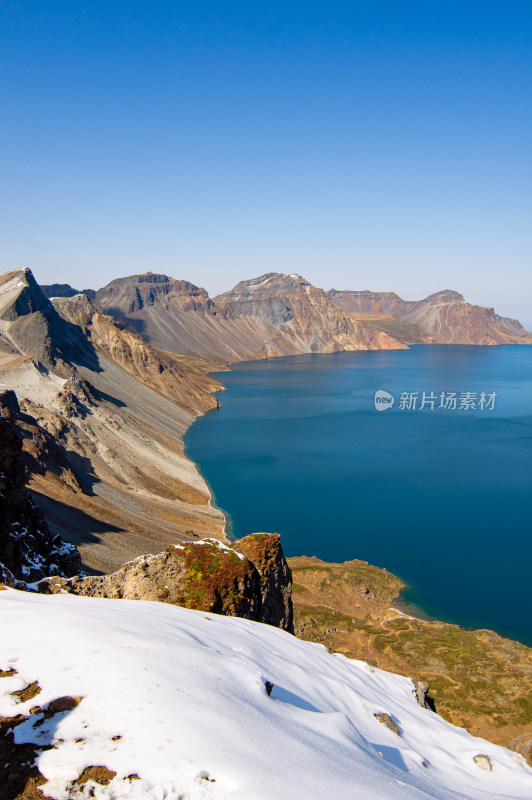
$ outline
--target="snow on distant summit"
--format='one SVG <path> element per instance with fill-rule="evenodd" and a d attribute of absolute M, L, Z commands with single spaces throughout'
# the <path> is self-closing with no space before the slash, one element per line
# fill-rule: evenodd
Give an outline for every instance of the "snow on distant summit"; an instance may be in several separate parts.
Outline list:
<path fill-rule="evenodd" d="M 76 708 L 56 713 L 35 712 L 14 729 L 16 741 L 51 747 L 37 756 L 36 764 L 47 780 L 42 793 L 57 800 L 94 796 L 98 800 L 179 800 L 348 800 L 504 800 L 523 800 L 532 796 L 532 771 L 517 754 L 474 737 L 417 705 L 410 680 L 328 652 L 320 645 L 302 641 L 281 630 L 258 623 L 151 602 L 84 598 L 68 595 L 44 596 L 9 590 L 0 592 L 0 670 L 16 669 L 0 680 L 0 716 L 27 715 L 36 704 L 46 710 L 51 701 L 63 695 L 82 698 Z M 88 766 L 106 766 L 112 779 L 106 786 L 90 782 L 81 787 L 72 785 Z M 38 680 L 42 692 L 24 703 L 11 694 Z"/>

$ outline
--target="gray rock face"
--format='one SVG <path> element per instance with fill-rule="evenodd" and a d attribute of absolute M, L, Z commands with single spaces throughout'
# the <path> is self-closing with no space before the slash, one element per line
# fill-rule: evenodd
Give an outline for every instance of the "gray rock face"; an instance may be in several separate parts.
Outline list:
<path fill-rule="evenodd" d="M 0 582 L 14 585 L 19 581 L 31 583 L 50 575 L 73 575 L 80 570 L 80 557 L 76 548 L 61 541 L 59 537 L 52 538 L 45 521 L 27 493 L 25 486 L 25 471 L 22 456 L 22 442 L 20 434 L 13 420 L 19 410 L 17 399 L 13 391 L 0 393 Z"/>
<path fill-rule="evenodd" d="M 45 297 L 29 269 L 22 269 L 9 272 L 2 275 L 2 285 L 8 287 L 13 283 L 13 292 L 7 291 L 7 301 L 0 309 L 0 319 L 10 322 L 21 316 L 37 312 L 47 313 L 51 307 L 49 302 Z"/>
<path fill-rule="evenodd" d="M 181 311 L 199 310 L 203 313 L 210 314 L 216 313 L 216 307 L 205 290 L 187 281 L 173 279 L 165 275 L 148 272 L 147 274 L 129 276 L 114 280 L 95 293 L 95 299 L 110 313 L 119 318 L 143 309 L 159 305 L 163 307 L 174 303 Z M 172 300 L 167 301 L 170 295 Z"/>
<path fill-rule="evenodd" d="M 147 273 L 134 275 L 116 279 L 112 281 L 107 285 L 110 287 L 115 287 L 125 285 L 133 285 L 138 283 L 153 284 L 168 284 L 174 281 L 173 279 L 163 274 L 155 273 L 148 271 Z"/>
<path fill-rule="evenodd" d="M 290 335 L 296 341 L 305 342 L 312 352 L 327 352 L 346 349 L 357 349 L 366 342 L 356 323 L 337 307 L 323 290 L 313 286 L 306 279 L 294 274 L 268 273 L 255 279 L 240 282 L 235 288 L 215 298 L 216 302 L 221 305 L 227 314 L 263 320 L 275 328 L 280 328 L 284 335 Z"/>
<path fill-rule="evenodd" d="M 22 352 L 31 354 L 42 364 L 47 368 L 52 368 L 56 365 L 58 354 L 52 340 L 50 320 L 39 310 L 13 320 L 9 330 L 10 338 Z"/>
<path fill-rule="evenodd" d="M 293 633 L 293 623 L 291 593 L 291 572 L 283 555 L 278 535 L 256 534 L 240 541 L 238 550 L 229 548 L 214 540 L 203 540 L 170 547 L 162 553 L 152 556 L 144 556 L 124 565 L 113 574 L 94 577 L 65 579 L 60 577 L 44 579 L 39 586 L 39 591 L 46 594 L 66 592 L 85 596 L 116 599 L 152 600 L 223 615 L 237 616 L 276 626 Z"/>
<path fill-rule="evenodd" d="M 83 363 L 87 366 L 97 366 L 97 359 L 92 347 L 88 346 L 79 327 L 73 325 L 59 315 L 53 305 L 45 296 L 29 269 L 14 271 L 0 275 L 0 319 L 9 324 L 3 329 L 3 340 L 19 355 L 31 355 L 38 364 L 62 377 L 67 378 L 73 373 L 72 360 L 81 355 Z"/>
<path fill-rule="evenodd" d="M 415 688 L 413 692 L 419 705 L 423 708 L 435 711 L 435 706 L 434 701 L 429 694 L 429 686 L 428 682 L 415 679 L 412 680 Z"/>

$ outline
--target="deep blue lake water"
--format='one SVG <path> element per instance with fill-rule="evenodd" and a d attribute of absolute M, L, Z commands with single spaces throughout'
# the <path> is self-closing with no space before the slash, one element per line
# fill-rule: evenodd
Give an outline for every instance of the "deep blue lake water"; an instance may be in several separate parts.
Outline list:
<path fill-rule="evenodd" d="M 436 618 L 474 627 L 489 627 L 532 646 L 532 346 L 473 347 L 420 345 L 404 351 L 376 351 L 296 356 L 266 361 L 241 363 L 217 376 L 227 389 L 218 396 L 224 406 L 198 420 L 186 434 L 187 453 L 198 465 L 214 493 L 214 502 L 228 514 L 233 535 L 238 538 L 256 531 L 279 531 L 287 556 L 307 554 L 333 562 L 359 558 L 398 574 L 409 586 L 405 598 Z M 374 394 L 382 388 L 396 397 L 393 407 L 381 413 L 375 409 Z M 457 393 L 457 408 L 440 409 L 441 393 Z M 400 399 L 402 393 L 417 393 L 416 408 L 403 408 Z M 497 393 L 493 407 L 479 408 L 481 394 Z M 470 392 L 475 408 L 460 408 L 460 394 Z M 420 408 L 423 392 L 436 398 L 433 404 Z"/>

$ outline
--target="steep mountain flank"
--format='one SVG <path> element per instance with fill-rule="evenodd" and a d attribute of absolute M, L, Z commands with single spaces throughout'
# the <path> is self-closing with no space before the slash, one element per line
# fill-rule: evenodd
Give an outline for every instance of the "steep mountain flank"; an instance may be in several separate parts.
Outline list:
<path fill-rule="evenodd" d="M 147 273 L 114 280 L 96 293 L 96 299 L 106 311 L 133 331 L 140 334 L 155 347 L 175 353 L 191 353 L 217 358 L 221 361 L 236 361 L 248 358 L 262 357 L 261 346 L 270 333 L 268 326 L 251 324 L 246 321 L 238 323 L 230 319 L 209 297 L 205 290 L 183 280 L 175 280 L 163 275 Z"/>
<path fill-rule="evenodd" d="M 24 435 L 24 447 L 31 473 L 30 488 L 46 516 L 53 533 L 79 545 L 85 568 L 109 571 L 144 553 L 157 552 L 169 544 L 202 535 L 223 536 L 224 515 L 210 505 L 210 492 L 194 465 L 184 456 L 182 434 L 198 414 L 218 405 L 210 392 L 219 385 L 206 376 L 185 371 L 171 355 L 157 352 L 138 336 L 122 328 L 84 295 L 54 300 L 56 307 L 43 296 L 28 270 L 0 277 L 0 328 L 5 346 L 0 353 L 1 382 L 16 391 L 23 413 L 18 423 Z M 24 342 L 12 334 L 23 323 L 33 336 Z"/>
<path fill-rule="evenodd" d="M 390 349 L 402 346 L 387 334 L 353 320 L 336 308 L 324 292 L 298 277 L 273 273 L 251 281 L 242 282 L 231 291 L 211 300 L 205 291 L 185 281 L 174 280 L 165 276 L 149 273 L 116 280 L 96 292 L 96 300 L 109 313 L 129 328 L 141 334 L 154 346 L 177 353 L 195 353 L 231 362 L 241 360 L 310 352 L 326 352 L 361 349 Z"/>
<path fill-rule="evenodd" d="M 26 478 L 22 448 L 22 437 L 15 423 L 21 411 L 13 391 L 5 391 L 0 394 L 0 581 L 12 585 L 14 581 L 33 582 L 49 575 L 69 576 L 79 573 L 81 562 L 76 548 L 61 541 L 60 537 L 52 537 L 39 509 L 33 503 L 26 489 Z"/>
<path fill-rule="evenodd" d="M 345 350 L 394 349 L 402 346 L 386 333 L 378 331 L 352 319 L 336 306 L 322 289 L 316 288 L 301 276 L 276 273 L 269 273 L 255 279 L 241 282 L 233 289 L 214 299 L 231 316 L 263 320 L 278 330 L 271 342 L 267 343 L 268 350 L 267 355 L 282 355 L 286 349 L 293 348 L 292 352 L 332 352 Z"/>
<path fill-rule="evenodd" d="M 103 312 L 101 306 L 91 300 L 84 294 L 79 294 L 71 298 L 55 298 L 52 303 L 62 318 L 79 327 L 97 353 L 113 361 L 134 376 L 184 408 L 199 413 L 217 407 L 218 403 L 210 394 L 220 388 L 220 384 L 205 374 L 186 372 L 171 354 L 155 350 L 140 336 L 130 331 Z"/>
<path fill-rule="evenodd" d="M 338 291 L 333 289 L 328 292 L 328 296 L 336 305 L 355 319 L 369 322 L 393 331 L 403 340 L 434 342 L 453 344 L 475 344 L 484 345 L 532 343 L 532 335 L 525 330 L 519 321 L 497 315 L 493 309 L 469 304 L 460 293 L 450 290 L 440 291 L 420 301 L 405 301 L 392 292 L 377 293 L 366 291 Z M 401 324 L 410 326 L 401 331 Z"/>

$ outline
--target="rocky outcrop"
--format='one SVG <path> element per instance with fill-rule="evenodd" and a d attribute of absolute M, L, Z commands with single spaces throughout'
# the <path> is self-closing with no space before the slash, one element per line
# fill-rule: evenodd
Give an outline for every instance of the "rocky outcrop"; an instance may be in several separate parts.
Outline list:
<path fill-rule="evenodd" d="M 316 288 L 299 276 L 271 273 L 250 281 L 241 282 L 233 290 L 211 300 L 205 290 L 187 282 L 151 273 L 114 280 L 96 293 L 96 298 L 105 310 L 132 330 L 142 334 L 152 345 L 162 349 L 180 353 L 195 353 L 231 362 L 307 352 L 329 352 L 359 349 L 389 349 L 403 346 L 385 333 L 352 320 L 334 305 L 323 290 Z"/>
<path fill-rule="evenodd" d="M 365 316 L 375 324 L 381 323 L 387 328 L 387 319 L 393 318 L 413 327 L 405 333 L 415 336 L 416 329 L 423 333 L 427 342 L 454 344 L 469 344 L 488 345 L 522 343 L 532 343 L 532 335 L 525 330 L 519 321 L 499 316 L 492 308 L 486 308 L 468 303 L 460 293 L 452 290 L 445 290 L 435 293 L 420 301 L 405 301 L 396 294 L 387 292 L 376 293 L 367 291 L 338 291 L 333 289 L 327 294 L 337 307 L 358 320 L 363 320 Z"/>
<path fill-rule="evenodd" d="M 256 330 L 251 326 L 235 326 L 212 300 L 204 289 L 184 280 L 177 280 L 164 275 L 149 272 L 142 275 L 134 275 L 114 280 L 96 292 L 96 299 L 106 312 L 125 325 L 128 329 L 141 335 L 154 347 L 175 353 L 191 353 L 217 358 L 224 361 L 252 357 L 259 353 L 263 338 L 262 332 Z"/>
<path fill-rule="evenodd" d="M 258 571 L 261 579 L 261 594 L 262 602 L 259 620 L 278 626 L 294 634 L 293 619 L 293 610 L 291 593 L 292 585 L 292 574 L 284 555 L 281 544 L 279 534 L 258 533 L 247 536 L 236 543 L 233 548 L 252 562 Z"/>
<path fill-rule="evenodd" d="M 16 356 L 23 356 L 30 353 L 41 364 L 46 368 L 57 368 L 63 370 L 62 357 L 53 336 L 53 328 L 57 326 L 57 316 L 50 302 L 46 299 L 29 269 L 22 269 L 8 272 L 0 276 L 0 330 L 4 344 L 4 351 L 7 347 Z"/>
<path fill-rule="evenodd" d="M 124 565 L 113 574 L 94 577 L 65 579 L 52 577 L 41 582 L 38 590 L 43 593 L 55 593 L 66 592 L 78 595 L 104 598 L 158 601 L 203 611 L 255 620 L 278 627 L 293 633 L 293 615 L 291 597 L 291 573 L 283 554 L 278 535 L 256 534 L 239 541 L 238 548 L 232 549 L 214 540 L 204 540 L 172 546 L 159 555 L 144 556 Z"/>
<path fill-rule="evenodd" d="M 423 708 L 435 711 L 435 704 L 433 699 L 429 694 L 429 682 L 413 678 L 412 681 L 415 688 L 413 693 L 419 705 Z"/>
<path fill-rule="evenodd" d="M 22 438 L 13 420 L 20 412 L 16 395 L 10 391 L 0 393 L 0 581 L 12 585 L 17 581 L 34 582 L 50 575 L 73 575 L 80 571 L 80 558 L 76 548 L 61 541 L 60 537 L 52 537 L 39 509 L 35 506 L 25 488 L 25 470 L 22 455 Z"/>
<path fill-rule="evenodd" d="M 8 346 L 16 357 L 31 356 L 43 373 L 50 372 L 62 378 L 67 378 L 74 374 L 76 363 L 92 368 L 98 368 L 97 356 L 79 328 L 61 317 L 36 282 L 30 270 L 25 268 L 0 275 L 0 332 L 4 346 Z M 4 371 L 9 364 L 9 360 L 3 359 L 1 366 Z"/>
<path fill-rule="evenodd" d="M 204 314 L 214 316 L 217 312 L 216 305 L 209 297 L 205 290 L 185 280 L 176 280 L 165 275 L 148 272 L 144 274 L 134 275 L 114 280 L 104 287 L 96 292 L 96 300 L 114 316 L 118 318 L 127 316 L 144 308 L 148 308 L 159 303 L 164 305 L 166 298 L 171 298 L 170 302 L 183 311 L 199 311 Z"/>

